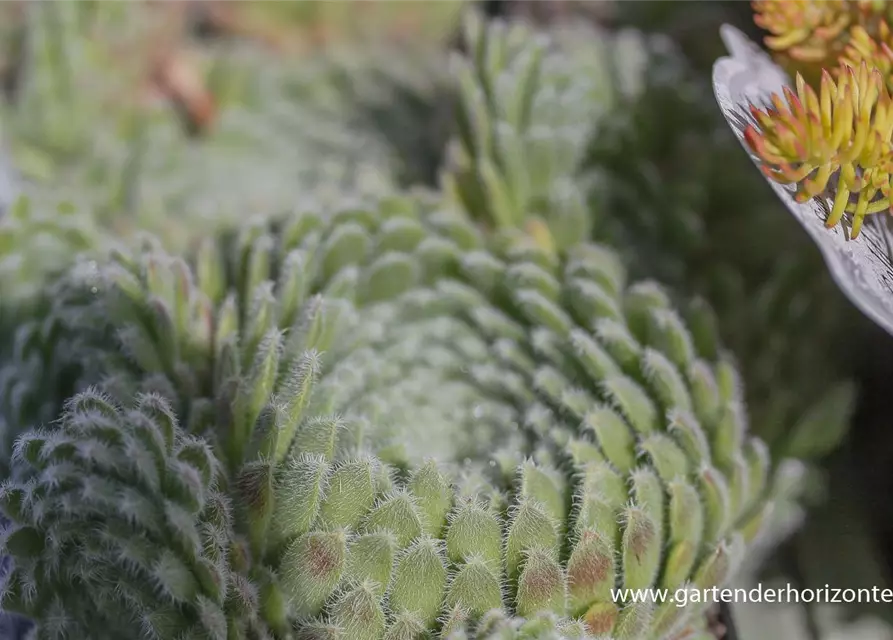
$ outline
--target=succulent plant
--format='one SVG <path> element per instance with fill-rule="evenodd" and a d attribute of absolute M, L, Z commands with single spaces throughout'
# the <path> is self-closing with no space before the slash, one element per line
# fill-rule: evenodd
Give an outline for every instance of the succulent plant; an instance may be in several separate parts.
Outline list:
<path fill-rule="evenodd" d="M 777 93 L 771 95 L 772 106 L 749 105 L 753 121 L 744 132 L 744 139 L 768 178 L 778 183 L 796 185 L 796 203 L 805 203 L 826 195 L 834 200 L 825 222 L 829 228 L 842 222 L 845 214 L 852 214 L 849 228 L 852 239 L 859 236 L 866 215 L 893 211 L 890 204 L 891 158 L 889 150 L 893 127 L 890 123 L 890 95 L 893 54 L 888 8 L 885 3 L 870 2 L 800 3 L 801 14 L 811 16 L 804 24 L 776 2 L 754 2 L 756 23 L 772 31 L 774 35 L 765 41 L 772 49 L 789 50 L 795 58 L 819 63 L 820 82 L 796 73 L 796 93 L 788 87 L 783 87 L 784 99 Z M 826 40 L 824 48 L 816 43 L 802 47 L 797 43 L 813 39 Z"/>
<path fill-rule="evenodd" d="M 333 71 L 334 64 L 313 66 L 302 74 L 312 78 L 316 72 L 344 87 L 325 90 L 326 84 L 287 82 L 288 67 L 265 66 L 263 54 L 241 52 L 219 71 L 229 87 L 252 86 L 235 93 L 251 98 L 252 118 L 235 106 L 221 112 L 217 130 L 195 147 L 175 136 L 169 120 L 152 120 L 153 145 L 142 151 L 138 175 L 141 186 L 132 213 L 115 217 L 115 233 L 104 233 L 96 221 L 102 214 L 85 215 L 89 201 L 75 214 L 60 217 L 46 204 L 51 198 L 41 185 L 36 199 L 5 223 L 8 279 L 29 296 L 41 292 L 35 305 L 44 310 L 56 305 L 62 293 L 47 286 L 42 274 L 67 269 L 75 253 L 92 247 L 97 250 L 132 234 L 133 228 L 147 230 L 159 229 L 166 247 L 181 247 L 208 228 L 220 228 L 248 211 L 290 209 L 295 183 L 281 176 L 310 161 L 317 167 L 330 155 L 303 143 L 295 145 L 283 132 L 283 118 L 269 113 L 283 111 L 281 93 L 305 95 L 307 103 L 325 105 L 339 100 L 342 93 L 354 96 L 359 109 L 369 107 L 370 82 L 355 65 L 343 76 Z M 17 432 L 17 426 L 51 419 L 71 387 L 66 383 L 42 384 L 60 377 L 50 372 L 64 368 L 66 344 L 58 340 L 50 312 L 17 314 L 0 368 L 0 383 L 7 392 L 0 396 L 0 415 L 6 424 L 2 430 L 9 445 Z M 538 139 L 528 172 L 536 173 L 553 158 L 560 157 L 579 126 L 590 127 L 579 112 L 574 120 L 554 121 L 553 82 L 548 74 L 535 74 L 530 77 L 527 100 L 536 100 L 539 105 L 530 123 Z M 589 217 L 573 179 L 574 164 L 566 162 L 549 170 L 556 183 L 551 202 L 533 202 L 534 207 L 548 204 L 553 212 L 562 214 L 575 225 L 586 224 Z M 325 202 L 348 192 L 367 189 L 322 171 L 328 177 L 320 183 L 308 177 L 313 187 L 302 197 Z M 229 125 L 235 126 L 248 123 L 251 131 L 264 128 L 273 134 L 260 136 L 261 142 L 219 151 L 220 144 L 232 146 Z M 49 251 L 55 260 L 37 259 L 38 253 L 24 248 L 42 235 L 64 244 Z M 316 121 L 324 142 L 331 146 L 342 138 L 355 149 L 358 143 L 349 129 L 334 134 Z M 485 48 L 483 24 L 472 16 L 465 29 L 477 48 Z M 534 34 L 528 29 L 514 24 L 515 43 L 507 60 L 525 51 L 518 45 Z M 487 41 L 508 51 L 505 25 L 488 30 Z M 492 216 L 492 208 L 482 199 L 473 204 L 479 221 Z M 553 40 L 547 66 L 560 69 L 561 58 Z M 528 42 L 526 57 L 534 60 L 546 44 Z M 594 110 L 605 109 L 600 91 L 590 91 Z M 307 130 L 300 111 L 287 120 Z M 373 178 L 367 186 L 372 193 L 381 192 L 381 183 Z M 559 84 L 571 91 L 572 77 L 564 75 Z M 84 238 L 83 245 L 69 246 L 70 238 Z M 282 158 L 296 152 L 302 159 L 291 162 Z M 41 67 L 39 76 L 50 75 L 53 66 Z M 400 110 L 402 128 L 407 128 L 406 111 Z M 114 14 L 108 18 L 112 25 L 125 18 Z M 476 180 L 466 167 L 461 179 Z M 90 41 L 81 35 L 76 42 L 85 47 Z M 504 73 L 503 83 L 519 79 Z M 467 61 L 456 60 L 456 67 L 469 66 Z M 588 67 L 598 70 L 597 58 Z M 388 78 L 403 77 L 391 70 Z M 20 376 L 22 368 L 35 374 Z M 576 112 L 585 107 L 570 103 Z M 410 76 L 409 87 L 419 86 Z M 66 233 L 71 226 L 79 234 Z M 285 144 L 289 152 L 277 150 Z M 275 188 L 266 189 L 269 180 Z"/>
<path fill-rule="evenodd" d="M 50 273 L 9 319 L 10 338 L 0 344 L 0 419 L 7 448 L 0 508 L 10 521 L 0 538 L 13 567 L 4 580 L 2 608 L 32 618 L 39 638 L 388 638 L 582 638 L 685 640 L 708 638 L 707 603 L 637 602 L 614 589 L 710 587 L 727 583 L 798 504 L 803 466 L 785 455 L 815 449 L 815 439 L 771 449 L 751 431 L 772 433 L 770 424 L 749 425 L 746 388 L 705 304 L 691 305 L 652 280 L 631 276 L 621 242 L 597 243 L 605 224 L 597 189 L 579 163 L 619 96 L 636 94 L 639 74 L 618 85 L 602 55 L 647 67 L 634 37 L 569 38 L 570 46 L 532 38 L 528 29 L 471 20 L 466 25 L 468 56 L 455 62 L 460 93 L 459 129 L 442 176 L 443 192 L 399 191 L 389 184 L 351 200 L 356 190 L 336 180 L 322 204 L 293 183 L 271 195 L 250 182 L 257 175 L 283 186 L 287 140 L 235 157 L 251 167 L 222 192 L 235 196 L 236 216 L 190 217 L 186 207 L 216 190 L 181 168 L 215 145 L 187 145 L 166 122 L 150 121 L 160 141 L 155 149 L 140 147 L 142 181 L 133 216 L 78 257 Z M 130 231 L 143 226 L 142 214 L 159 226 L 163 238 L 134 248 Z M 280 134 L 277 101 L 254 105 Z M 8 256 L 31 255 L 29 247 L 13 247 Z M 275 147 L 274 163 L 254 161 Z M 105 256 L 116 234 L 126 240 Z M 217 186 L 232 176 L 215 170 Z"/>
<path fill-rule="evenodd" d="M 825 2 L 812 0 L 796 0 L 792 2 L 777 0 L 755 0 L 752 4 L 755 24 L 769 32 L 764 39 L 765 46 L 775 53 L 776 60 L 792 73 L 802 72 L 810 81 L 816 81 L 824 68 L 834 69 L 841 58 L 858 59 L 886 57 L 882 45 L 890 43 L 888 22 L 893 15 L 886 2 L 873 0 L 833 0 Z"/>
<path fill-rule="evenodd" d="M 716 348 L 716 335 L 688 329 L 661 289 L 653 283 L 628 284 L 618 256 L 605 247 L 584 243 L 559 254 L 542 250 L 521 235 L 491 243 L 458 215 L 422 210 L 412 199 L 390 199 L 374 210 L 349 207 L 332 216 L 305 214 L 246 229 L 235 244 L 206 247 L 189 262 L 154 251 L 111 261 L 71 280 L 88 293 L 86 304 L 70 308 L 71 331 L 82 339 L 83 362 L 98 362 L 90 387 L 68 401 L 58 422 L 25 434 L 16 443 L 12 477 L 2 491 L 4 512 L 16 523 L 3 537 L 15 564 L 3 606 L 36 618 L 43 637 L 283 637 L 324 634 L 340 637 L 412 637 L 430 631 L 486 634 L 505 615 L 553 614 L 570 625 L 562 634 L 606 633 L 618 638 L 671 637 L 702 624 L 702 608 L 614 603 L 610 589 L 720 585 L 729 577 L 772 506 L 773 474 L 764 444 L 748 435 L 739 381 L 731 363 L 702 357 Z"/>
<path fill-rule="evenodd" d="M 186 242 L 199 230 L 251 212 L 288 210 L 296 187 L 323 200 L 351 191 L 384 192 L 394 184 L 391 174 L 401 162 L 379 134 L 360 124 L 359 102 L 369 96 L 349 96 L 338 85 L 345 67 L 334 55 L 323 60 L 285 57 L 239 39 L 202 47 L 186 39 L 179 24 L 169 29 L 165 6 L 142 4 L 123 11 L 117 6 L 76 2 L 60 5 L 28 5 L 21 19 L 24 45 L 11 38 L 0 45 L 20 46 L 21 85 L 0 107 L 6 144 L 23 178 L 20 185 L 38 211 L 51 211 L 63 200 L 124 238 L 145 230 L 161 235 L 167 244 Z M 197 137 L 184 131 L 181 97 L 170 84 L 196 84 L 204 102 L 213 102 L 213 120 Z M 380 46 L 365 53 L 366 70 L 381 68 L 385 53 Z M 98 87 L 95 91 L 68 91 L 70 86 Z"/>
<path fill-rule="evenodd" d="M 279 212 L 291 209 L 296 193 L 322 204 L 354 192 L 383 193 L 397 181 L 388 175 L 400 165 L 419 166 L 410 156 L 398 162 L 385 139 L 365 121 L 370 104 L 398 91 L 381 85 L 388 78 L 405 95 L 428 88 L 412 74 L 378 74 L 374 94 L 369 76 L 381 70 L 382 50 L 367 49 L 361 61 L 338 56 L 294 62 L 248 43 L 227 41 L 192 51 L 185 62 L 216 99 L 215 121 L 198 139 L 186 135 L 181 118 L 168 101 L 146 100 L 154 59 L 148 43 L 157 46 L 159 15 L 166 7 L 142 3 L 124 11 L 117 5 L 74 2 L 63 5 L 26 5 L 2 7 L 11 33 L 2 32 L 0 44 L 20 66 L 19 87 L 0 104 L 5 145 L 15 163 L 15 194 L 0 193 L 0 282 L 0 449 L 8 452 L 15 435 L 24 427 L 52 419 L 72 386 L 63 371 L 67 347 L 50 310 L 61 294 L 49 283 L 71 267 L 79 254 L 101 255 L 111 244 L 132 244 L 144 230 L 158 234 L 168 248 L 176 249 L 251 212 Z M 63 92 L 70 85 L 98 87 L 97 91 Z M 173 27 L 164 32 L 164 43 L 182 35 Z M 408 110 L 392 109 L 405 129 Z M 183 42 L 177 41 L 169 49 L 182 54 Z M 418 63 L 433 54 L 427 50 L 414 58 Z M 5 468 L 9 457 L 0 454 L 0 468 Z"/>
<path fill-rule="evenodd" d="M 580 33 L 562 33 L 562 39 L 545 37 L 520 23 L 496 23 L 489 28 L 472 14 L 463 24 L 468 56 L 453 55 L 453 71 L 458 87 L 457 136 L 451 141 L 441 179 L 442 188 L 474 216 L 496 229 L 527 229 L 546 243 L 564 247 L 589 237 L 594 215 L 587 210 L 577 174 L 590 136 L 613 103 L 614 91 L 607 65 L 614 39 L 585 26 Z"/>
<path fill-rule="evenodd" d="M 564 28 L 558 37 L 536 42 L 529 30 L 519 25 L 486 29 L 473 19 L 464 24 L 469 56 L 453 60 L 459 93 L 458 133 L 448 148 L 441 184 L 448 195 L 490 228 L 527 230 L 544 248 L 569 247 L 585 238 L 609 242 L 623 251 L 636 277 L 663 279 L 697 300 L 676 300 L 685 314 L 712 325 L 733 344 L 749 389 L 748 405 L 757 418 L 754 425 L 778 460 L 791 456 L 817 459 L 833 449 L 847 429 L 856 391 L 814 347 L 845 323 L 845 306 L 809 246 L 781 221 L 776 244 L 764 240 L 741 243 L 742 234 L 755 233 L 753 215 L 778 216 L 771 199 L 753 205 L 760 182 L 744 163 L 737 172 L 728 168 L 746 161 L 731 136 L 720 137 L 724 125 L 715 112 L 707 88 L 697 83 L 686 64 L 666 40 L 628 31 L 609 33 L 585 27 Z M 781 367 L 791 388 L 782 391 L 776 384 Z M 784 251 L 794 245 L 803 247 L 794 260 Z M 758 255 L 753 247 L 767 245 Z"/>
<path fill-rule="evenodd" d="M 758 0 L 752 3 L 756 24 L 770 32 L 764 40 L 768 48 L 785 53 L 795 60 L 806 62 L 820 62 L 836 54 L 832 49 L 835 41 L 845 35 L 847 30 L 857 16 L 853 11 L 860 3 L 843 0 L 834 0 L 830 2 L 818 3 L 807 0 L 792 2 L 782 2 L 774 0 Z"/>
<path fill-rule="evenodd" d="M 753 105 L 750 112 L 758 125 L 746 128 L 745 139 L 753 152 L 765 163 L 762 168 L 767 177 L 780 183 L 797 185 L 797 202 L 804 202 L 829 191 L 833 192 L 833 206 L 825 224 L 830 227 L 840 223 L 845 213 L 852 213 L 851 237 L 858 237 L 866 215 L 891 211 L 890 187 L 893 158 L 889 150 L 893 126 L 893 114 L 885 76 L 881 69 L 863 59 L 856 67 L 849 59 L 839 62 L 836 83 L 829 71 L 823 71 L 820 89 L 817 94 L 798 73 L 796 81 L 796 93 L 785 87 L 785 102 L 777 95 L 773 95 L 773 108 L 763 110 Z M 830 187 L 832 176 L 836 176 L 836 186 Z"/>

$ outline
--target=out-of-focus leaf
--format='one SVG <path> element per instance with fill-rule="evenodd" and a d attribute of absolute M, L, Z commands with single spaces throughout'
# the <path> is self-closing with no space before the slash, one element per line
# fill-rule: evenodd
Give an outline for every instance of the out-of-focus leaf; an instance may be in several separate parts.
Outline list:
<path fill-rule="evenodd" d="M 837 448 L 847 431 L 848 419 L 854 409 L 856 393 L 855 386 L 849 382 L 837 386 L 824 395 L 821 400 L 810 408 L 793 428 L 786 450 L 789 455 L 800 458 L 815 459 L 828 454 Z"/>

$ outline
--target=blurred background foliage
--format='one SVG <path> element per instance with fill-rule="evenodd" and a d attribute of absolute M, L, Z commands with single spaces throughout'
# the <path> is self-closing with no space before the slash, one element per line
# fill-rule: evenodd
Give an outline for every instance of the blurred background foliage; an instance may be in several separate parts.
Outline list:
<path fill-rule="evenodd" d="M 799 484 L 809 497 L 805 522 L 761 568 L 763 579 L 777 578 L 804 586 L 889 587 L 893 556 L 893 454 L 893 400 L 885 387 L 893 372 L 893 342 L 852 309 L 829 278 L 816 248 L 778 202 L 722 120 L 710 87 L 710 66 L 723 52 L 717 28 L 728 21 L 760 41 L 748 2 L 501 0 L 302 2 L 185 0 L 114 2 L 0 2 L 0 169 L 0 357 L 43 367 L 51 356 L 51 339 L 22 341 L 9 328 L 47 305 L 46 276 L 69 267 L 75 252 L 97 250 L 147 229 L 176 250 L 234 219 L 291 210 L 309 199 L 325 201 L 401 188 L 438 188 L 455 128 L 459 91 L 449 63 L 449 52 L 463 45 L 457 21 L 471 3 L 489 15 L 527 20 L 553 30 L 584 23 L 598 27 L 583 38 L 603 37 L 599 52 L 613 86 L 591 115 L 591 136 L 580 169 L 592 222 L 587 233 L 625 248 L 633 273 L 665 282 L 685 296 L 699 296 L 716 311 L 714 321 L 743 369 L 753 424 L 778 460 L 793 456 L 812 462 Z M 889 606 L 865 604 L 834 608 L 834 614 L 795 606 L 785 620 L 799 630 L 750 626 L 765 610 L 739 606 L 737 616 L 758 637 L 830 637 L 828 629 L 865 615 L 893 621 Z M 29 397 L 50 391 L 16 389 L 13 369 L 0 370 L 0 420 L 8 426 L 28 415 Z M 864 638 L 890 638 L 888 628 L 860 622 Z M 792 528 L 804 514 L 788 514 Z M 580 56 L 597 55 L 584 45 Z M 580 32 L 567 28 L 569 42 Z"/>

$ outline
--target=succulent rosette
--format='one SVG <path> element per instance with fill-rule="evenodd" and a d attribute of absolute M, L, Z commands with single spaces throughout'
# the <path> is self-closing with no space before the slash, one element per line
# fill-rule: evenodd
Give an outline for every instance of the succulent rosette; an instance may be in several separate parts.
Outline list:
<path fill-rule="evenodd" d="M 727 583 L 783 495 L 764 444 L 749 435 L 738 375 L 710 332 L 684 321 L 659 285 L 626 282 L 624 267 L 609 248 L 586 243 L 554 254 L 513 233 L 492 244 L 461 218 L 402 199 L 325 215 L 307 213 L 248 227 L 234 240 L 181 259 L 153 250 L 112 260 L 73 276 L 70 286 L 86 292 L 72 308 L 57 307 L 99 379 L 67 402 L 58 423 L 24 434 L 15 445 L 12 479 L 3 486 L 2 505 L 14 522 L 3 537 L 14 563 L 3 606 L 34 618 L 45 637 L 247 638 L 300 636 L 366 638 L 489 633 L 502 625 L 513 634 L 537 622 L 567 637 L 588 634 L 627 638 L 682 638 L 704 627 L 704 607 L 617 601 L 612 589 L 710 587 Z"/>

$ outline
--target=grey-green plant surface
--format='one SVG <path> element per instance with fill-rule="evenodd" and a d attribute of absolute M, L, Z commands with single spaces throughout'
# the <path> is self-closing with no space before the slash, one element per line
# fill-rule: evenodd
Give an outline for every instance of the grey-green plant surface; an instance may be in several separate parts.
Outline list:
<path fill-rule="evenodd" d="M 62 371 L 68 344 L 59 340 L 56 322 L 48 312 L 58 296 L 51 278 L 71 267 L 76 256 L 87 251 L 95 256 L 122 242 L 130 246 L 144 231 L 158 235 L 168 249 L 183 250 L 213 231 L 252 214 L 274 215 L 301 206 L 322 206 L 352 193 L 379 194 L 392 190 L 404 163 L 415 166 L 413 157 L 398 158 L 382 135 L 362 122 L 368 116 L 359 107 L 393 92 L 426 94 L 438 80 L 436 74 L 389 73 L 390 86 L 379 81 L 388 50 L 368 48 L 360 62 L 340 56 L 292 61 L 245 42 L 205 48 L 204 55 L 219 114 L 214 129 L 199 140 L 185 136 L 179 115 L 165 103 L 142 101 L 149 54 L 141 50 L 158 35 L 158 7 L 139 5 L 129 8 L 109 3 L 38 3 L 27 5 L 21 26 L 28 37 L 5 42 L 14 53 L 23 47 L 21 79 L 14 99 L 4 105 L 4 133 L 16 168 L 14 188 L 24 198 L 12 200 L 0 222 L 0 409 L 1 448 L 7 449 L 21 427 L 53 419 L 72 386 Z M 430 44 L 412 59 L 426 66 L 434 56 Z M 99 90 L 61 93 L 61 86 L 97 86 Z M 427 117 L 396 109 L 405 128 L 407 116 Z M 128 64 L 111 64 L 117 55 Z"/>
<path fill-rule="evenodd" d="M 95 363 L 96 385 L 69 400 L 58 424 L 28 433 L 17 442 L 2 504 L 17 525 L 6 533 L 6 548 L 16 562 L 4 606 L 36 618 L 46 638 L 72 634 L 108 637 L 241 637 L 337 632 L 348 637 L 459 631 L 493 608 L 526 617 L 545 610 L 618 638 L 669 637 L 700 621 L 698 607 L 657 609 L 612 603 L 610 588 L 720 584 L 731 574 L 773 502 L 769 460 L 761 441 L 749 438 L 734 367 L 704 359 L 697 345 L 715 336 L 690 334 L 660 289 L 649 283 L 628 285 L 616 256 L 604 247 L 582 244 L 563 256 L 512 243 L 497 252 L 459 216 L 415 213 L 408 203 L 384 203 L 378 211 L 346 209 L 327 223 L 320 216 L 294 216 L 274 234 L 260 226 L 244 232 L 235 252 L 207 250 L 188 263 L 154 251 L 87 270 L 85 306 L 67 312 L 84 341 L 82 361 Z"/>
<path fill-rule="evenodd" d="M 613 54 L 613 38 L 588 27 L 562 33 L 561 48 L 545 37 L 531 39 L 530 31 L 520 24 L 495 26 L 490 38 L 482 38 L 484 24 L 470 20 L 465 23 L 465 40 L 471 50 L 467 57 L 453 56 L 452 65 L 459 91 L 457 114 L 459 135 L 448 145 L 446 163 L 440 182 L 443 189 L 453 200 L 496 229 L 525 228 L 546 245 L 567 246 L 587 238 L 593 222 L 576 174 L 591 134 L 614 104 L 616 89 L 609 74 L 609 60 Z"/>
<path fill-rule="evenodd" d="M 581 26 L 561 31 L 562 55 L 531 47 L 520 55 L 511 48 L 520 35 L 505 35 L 503 45 L 480 51 L 455 65 L 459 89 L 459 137 L 448 149 L 443 189 L 495 227 L 525 227 L 534 234 L 547 227 L 548 242 L 565 245 L 588 237 L 620 246 L 638 277 L 657 277 L 696 299 L 679 303 L 700 321 L 714 323 L 732 339 L 750 390 L 748 400 L 761 434 L 777 457 L 793 456 L 816 459 L 834 449 L 848 428 L 855 392 L 853 385 L 837 376 L 847 355 L 816 350 L 852 319 L 810 246 L 783 224 L 770 241 L 760 226 L 779 213 L 771 199 L 760 195 L 761 179 L 750 175 L 733 140 L 727 139 L 707 86 L 701 87 L 669 41 L 632 32 L 609 35 Z M 528 113 L 520 109 L 522 95 L 537 83 L 542 87 Z M 546 138 L 551 155 L 538 148 Z M 704 300 L 716 313 L 698 309 Z"/>
<path fill-rule="evenodd" d="M 689 322 L 734 335 L 744 359 L 746 379 L 755 388 L 746 399 L 756 417 L 753 428 L 770 444 L 770 452 L 777 463 L 792 457 L 811 461 L 833 450 L 849 425 L 854 393 L 851 383 L 828 381 L 833 374 L 814 340 L 836 328 L 841 315 L 834 299 L 825 299 L 820 277 L 813 290 L 799 291 L 797 307 L 789 305 L 791 290 L 809 268 L 809 258 L 759 282 L 758 306 L 744 286 L 748 264 L 720 252 L 734 243 L 732 232 L 693 207 L 705 180 L 734 148 L 723 142 L 703 145 L 712 152 L 695 165 L 678 157 L 671 158 L 682 174 L 663 184 L 650 156 L 674 152 L 695 122 L 704 124 L 703 106 L 689 95 L 695 90 L 683 63 L 664 41 L 629 32 L 609 35 L 584 27 L 561 31 L 561 46 L 517 47 L 525 39 L 520 26 L 482 41 L 473 22 L 467 25 L 467 41 L 475 44 L 468 59 L 454 61 L 459 86 L 458 137 L 449 146 L 441 183 L 448 196 L 497 229 L 524 228 L 544 247 L 567 247 L 589 237 L 608 239 L 623 249 L 636 277 L 668 277 L 678 286 L 701 295 L 694 300 L 675 300 Z M 799 526 L 805 514 L 796 501 L 785 501 L 785 507 L 775 510 L 776 532 L 779 537 Z M 784 462 L 792 480 L 789 496 L 806 491 L 820 495 L 820 482 L 795 480 L 805 473 L 817 475 L 812 467 Z M 727 201 L 741 198 L 741 184 L 726 185 L 718 173 L 709 183 Z M 810 324 L 808 337 L 801 338 L 803 316 L 817 307 L 831 311 Z M 685 107 L 692 119 L 658 125 L 671 105 L 676 113 Z M 781 367 L 790 375 L 783 389 L 776 383 Z M 715 302 L 724 313 L 718 318 L 705 298 Z M 712 273 L 701 274 L 698 263 L 711 264 Z M 708 241 L 707 224 L 716 225 Z M 595 153 L 587 148 L 595 140 Z"/>
<path fill-rule="evenodd" d="M 300 197 L 325 203 L 350 191 L 382 195 L 395 185 L 393 175 L 404 168 L 388 142 L 361 121 L 363 114 L 355 107 L 371 93 L 370 80 L 351 85 L 364 93 L 350 101 L 343 90 L 352 77 L 383 67 L 395 51 L 373 47 L 349 68 L 336 57 L 293 59 L 244 42 L 186 50 L 185 57 L 200 81 L 206 81 L 216 103 L 214 126 L 200 140 L 183 134 L 183 116 L 166 101 L 150 99 L 150 75 L 160 30 L 157 6 L 74 3 L 27 3 L 20 27 L 28 36 L 5 42 L 19 60 L 21 80 L 13 98 L 3 105 L 4 140 L 19 172 L 18 190 L 30 199 L 18 217 L 0 221 L 0 243 L 18 248 L 0 259 L 0 273 L 8 296 L 42 286 L 39 273 L 51 273 L 89 242 L 98 247 L 111 238 L 125 238 L 146 230 L 162 237 L 166 245 L 182 249 L 203 232 L 254 213 L 289 211 Z M 415 76 L 403 81 L 422 95 L 432 89 L 438 77 L 430 73 L 423 82 Z M 20 251 L 23 243 L 51 235 L 57 249 L 38 243 L 31 252 Z M 55 210 L 60 201 L 80 217 L 59 217 Z M 435 56 L 430 47 L 414 56 L 420 63 Z"/>
<path fill-rule="evenodd" d="M 621 92 L 602 63 L 631 41 L 577 34 L 567 47 L 522 28 L 472 19 L 466 24 L 468 54 L 455 62 L 460 93 L 459 126 L 438 190 L 364 189 L 338 182 L 323 199 L 282 177 L 285 151 L 275 144 L 249 146 L 245 172 L 217 176 L 213 186 L 186 173 L 195 158 L 221 150 L 216 139 L 194 147 L 157 122 L 145 125 L 158 155 L 142 149 L 140 179 L 154 188 L 134 205 L 159 227 L 131 218 L 127 226 L 157 231 L 160 239 L 135 245 L 129 228 L 87 234 L 92 247 L 60 249 L 58 267 L 28 272 L 32 286 L 2 306 L 8 317 L 0 370 L 5 475 L 0 504 L 12 523 L 1 536 L 13 566 L 3 590 L 2 608 L 34 619 L 39 638 L 316 638 L 527 637 L 692 640 L 710 637 L 706 607 L 615 601 L 611 589 L 724 585 L 789 525 L 802 491 L 802 464 L 768 448 L 749 425 L 745 384 L 702 303 L 694 314 L 656 281 L 634 277 L 621 250 L 587 238 L 602 219 L 585 198 L 595 187 L 578 171 L 586 145 Z M 30 222 L 46 200 L 17 205 L 19 239 L 3 248 L 4 261 L 33 256 Z M 218 220 L 186 209 L 219 187 L 240 206 Z M 99 227 L 104 208 L 88 194 L 86 211 L 67 212 Z M 276 120 L 276 105 L 260 102 L 261 121 Z"/>

